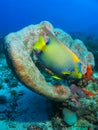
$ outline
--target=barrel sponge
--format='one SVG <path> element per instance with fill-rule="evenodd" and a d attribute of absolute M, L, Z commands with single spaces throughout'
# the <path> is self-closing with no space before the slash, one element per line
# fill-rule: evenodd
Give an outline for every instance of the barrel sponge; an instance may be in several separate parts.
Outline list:
<path fill-rule="evenodd" d="M 90 64 L 93 68 L 95 65 L 95 60 L 92 52 L 90 52 L 86 53 L 86 55 L 84 57 L 83 62 L 86 64 Z"/>
<path fill-rule="evenodd" d="M 38 40 L 38 38 L 40 35 L 44 37 L 45 42 L 47 42 L 48 38 L 47 34 L 44 30 L 43 28 L 46 27 L 50 29 L 51 31 L 52 32 L 53 32 L 53 28 L 52 24 L 47 21 L 42 21 L 41 23 L 34 25 L 30 25 L 26 27 L 25 27 L 22 29 L 14 33 L 10 33 L 8 36 L 10 37 L 10 34 L 12 38 L 12 35 L 15 35 L 16 38 L 17 36 L 19 40 L 23 42 L 30 52 L 32 52 L 32 47 L 34 43 Z M 12 40 L 14 40 L 13 38 Z"/>
<path fill-rule="evenodd" d="M 49 30 L 53 30 L 53 26 L 50 22 L 46 21 L 42 21 L 40 24 L 40 26 L 44 26 Z"/>
<path fill-rule="evenodd" d="M 85 65 L 89 64 L 93 66 L 94 68 L 95 64 L 94 56 L 91 51 L 90 53 L 87 48 L 83 42 L 84 41 L 82 41 L 78 39 L 73 40 L 71 36 L 62 30 L 58 28 L 53 28 L 53 30 L 55 34 L 56 37 L 61 41 L 75 53 L 79 58 L 82 62 L 83 64 L 83 68 L 82 66 L 83 70 L 83 73 L 87 72 L 86 71 L 87 66 Z"/>
<path fill-rule="evenodd" d="M 73 42 L 73 40 L 71 36 L 69 34 L 58 28 L 54 28 L 53 30 L 55 34 L 56 37 L 61 41 L 68 47 L 70 48 Z"/>
<path fill-rule="evenodd" d="M 46 97 L 56 101 L 64 101 L 69 98 L 71 93 L 69 88 L 63 85 L 59 86 L 55 86 L 47 83 L 44 77 L 41 73 L 39 69 L 35 64 L 32 58 L 31 54 L 33 51 L 33 46 L 36 41 L 41 34 L 43 36 L 46 41 L 47 39 L 47 31 L 46 33 L 44 29 L 44 24 L 49 27 L 52 25 L 50 24 L 45 22 L 37 25 L 31 25 L 27 27 L 26 27 L 21 30 L 20 31 L 8 34 L 5 38 L 4 46 L 6 58 L 10 68 L 11 68 L 14 73 L 23 84 L 33 91 Z"/>
<path fill-rule="evenodd" d="M 70 49 L 75 53 L 77 54 L 81 61 L 85 64 L 89 64 L 93 66 L 94 67 L 95 66 L 95 62 L 93 53 L 88 51 L 87 47 L 85 45 L 81 40 L 77 39 L 76 38 L 73 42 L 73 43 Z"/>
<path fill-rule="evenodd" d="M 78 39 L 75 39 L 73 42 L 72 47 L 71 45 L 71 50 L 78 55 L 78 56 L 82 61 L 83 59 L 86 54 L 87 52 L 88 54 L 88 51 L 86 47 L 82 41 Z"/>

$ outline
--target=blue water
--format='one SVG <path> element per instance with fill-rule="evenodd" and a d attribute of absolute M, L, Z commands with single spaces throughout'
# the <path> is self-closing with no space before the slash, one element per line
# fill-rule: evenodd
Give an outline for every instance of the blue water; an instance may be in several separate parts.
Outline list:
<path fill-rule="evenodd" d="M 42 21 L 49 21 L 55 27 L 63 29 L 66 32 L 70 34 L 76 33 L 77 34 L 90 34 L 91 38 L 88 37 L 88 45 L 90 43 L 89 42 L 98 43 L 98 38 L 94 42 L 92 38 L 92 37 L 98 35 L 98 0 L 0 0 L 0 38 L 11 32 L 14 32 L 19 30 L 26 26 L 30 25 L 31 24 L 38 24 Z M 1 105 L 0 103 L 0 120 L 2 119 L 3 113 L 6 119 L 13 121 L 13 120 L 19 122 L 30 122 L 45 121 L 50 120 L 50 116 L 53 114 L 52 111 L 52 105 L 50 101 L 46 98 L 33 93 L 27 89 L 20 86 L 19 85 L 13 89 L 14 88 L 9 88 L 8 84 L 6 82 L 4 88 L 5 89 L 0 90 L 0 95 L 4 94 L 5 98 L 6 97 L 10 95 L 9 99 L 13 102 L 6 102 L 8 103 Z M 16 90 L 16 92 L 20 92 L 20 98 L 18 99 L 17 100 L 16 104 L 14 103 L 13 96 L 11 98 L 11 95 L 9 89 L 12 90 Z M 98 49 L 96 49 L 95 61 L 98 62 Z M 5 125 L 0 124 L 2 128 L 2 130 L 7 130 L 2 127 Z M 6 115 L 5 113 L 1 112 L 6 108 Z M 96 63 L 96 67 L 98 71 L 98 66 Z M 87 47 L 92 51 L 92 46 L 91 48 Z M 0 72 L 0 77 L 1 77 L 3 72 L 1 74 Z M 3 73 L 7 74 L 7 71 Z M 81 37 L 80 35 L 80 39 L 82 40 Z M 9 76 L 8 81 L 10 78 Z M 4 65 L 1 66 L 4 67 Z M 21 93 L 22 91 L 23 95 Z M 18 108 L 17 106 L 18 103 Z M 15 107 L 13 106 L 16 105 Z M 15 129 L 18 130 L 20 129 Z"/>
<path fill-rule="evenodd" d="M 36 24 L 44 20 L 48 20 L 49 21 L 56 27 L 62 28 L 64 31 L 69 32 L 82 32 L 98 34 L 98 1 L 96 0 L 1 0 L 0 3 L 0 37 L 10 32 L 19 30 L 20 29 L 30 24 Z"/>

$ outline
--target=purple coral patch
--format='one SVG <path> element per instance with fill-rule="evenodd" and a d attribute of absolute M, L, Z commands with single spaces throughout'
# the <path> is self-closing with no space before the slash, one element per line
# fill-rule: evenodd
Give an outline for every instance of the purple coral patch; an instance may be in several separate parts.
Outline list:
<path fill-rule="evenodd" d="M 73 83 L 70 87 L 71 92 L 74 94 L 76 93 L 80 98 L 87 96 L 85 94 L 81 89 L 81 88 L 78 87 L 74 84 Z"/>

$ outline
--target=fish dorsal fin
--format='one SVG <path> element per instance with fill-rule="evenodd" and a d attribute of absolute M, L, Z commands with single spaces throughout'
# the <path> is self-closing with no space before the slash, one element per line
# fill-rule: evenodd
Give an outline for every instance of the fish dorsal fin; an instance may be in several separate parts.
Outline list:
<path fill-rule="evenodd" d="M 42 51 L 46 44 L 43 37 L 41 36 L 39 36 L 38 40 L 33 47 L 34 49 L 38 51 Z"/>
<path fill-rule="evenodd" d="M 70 52 L 73 57 L 74 62 L 80 62 L 80 60 L 76 54 L 71 50 L 70 51 Z"/>

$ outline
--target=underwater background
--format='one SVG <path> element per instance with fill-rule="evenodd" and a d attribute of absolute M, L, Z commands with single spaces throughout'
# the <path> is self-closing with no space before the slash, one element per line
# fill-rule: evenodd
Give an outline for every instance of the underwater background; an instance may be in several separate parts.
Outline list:
<path fill-rule="evenodd" d="M 7 1 L 2 0 L 0 3 L 0 17 L 1 15 L 0 22 L 0 55 L 0 130 L 98 130 L 98 62 L 98 4 L 98 0 L 19 0 L 5 0 Z M 53 24 L 53 30 L 57 38 L 63 42 L 65 37 L 65 46 L 67 40 L 68 44 L 79 42 L 85 51 L 90 52 L 93 54 L 91 61 L 87 60 L 88 62 L 92 62 L 92 64 L 95 64 L 90 71 L 92 75 L 89 75 L 89 77 L 84 77 L 79 83 L 77 80 L 73 82 L 74 81 L 69 80 L 68 83 L 62 81 L 58 81 L 58 79 L 53 79 L 49 71 L 49 74 L 42 69 L 38 62 L 36 65 L 38 67 L 45 79 L 49 84 L 58 85 L 58 89 L 55 91 L 62 95 L 62 84 L 66 86 L 66 84 L 68 85 L 71 91 L 72 95 L 70 99 L 65 102 L 59 102 L 48 98 L 38 94 L 41 92 L 36 93 L 30 90 L 16 78 L 13 72 L 14 67 L 8 66 L 11 62 L 9 57 L 11 49 L 7 50 L 8 44 L 9 46 L 10 33 L 15 32 L 20 31 L 17 33 L 21 38 L 22 34 L 24 39 L 28 41 L 33 39 L 30 37 L 25 39 L 26 35 L 28 35 L 29 31 L 29 25 L 31 25 L 31 28 L 35 29 L 35 35 L 38 30 L 38 37 L 40 33 L 40 29 L 37 30 L 37 26 L 40 27 L 41 23 L 43 26 L 45 23 L 42 21 L 48 21 L 49 23 L 46 22 L 46 25 L 50 27 L 51 29 Z M 2 51 L 2 46 L 4 43 L 5 52 Z M 32 24 L 38 25 L 33 28 Z M 79 39 L 82 41 L 75 41 L 75 39 Z M 21 31 L 24 27 L 28 27 L 22 31 Z M 42 35 L 46 35 L 43 32 Z M 3 42 L 5 38 L 5 43 Z M 62 31 L 58 29 L 64 30 Z M 81 56 L 83 58 L 82 53 Z M 22 38 L 19 39 L 23 40 Z M 4 52 L 6 55 L 5 57 Z"/>
<path fill-rule="evenodd" d="M 98 1 L 96 0 L 46 0 L 48 1 L 42 0 L 19 0 L 21 1 L 15 0 L 7 0 L 5 1 L 0 1 L 0 17 L 1 15 L 0 24 L 0 36 L 4 36 L 6 34 L 10 32 L 16 31 L 28 25 L 33 24 L 39 23 L 41 21 L 45 20 L 49 21 L 56 27 L 60 28 L 69 33 L 70 32 L 81 32 L 91 34 L 98 34 Z"/>

